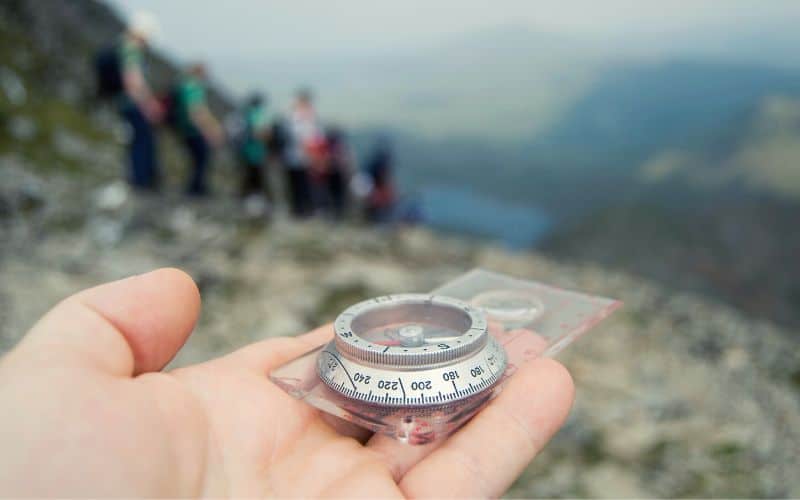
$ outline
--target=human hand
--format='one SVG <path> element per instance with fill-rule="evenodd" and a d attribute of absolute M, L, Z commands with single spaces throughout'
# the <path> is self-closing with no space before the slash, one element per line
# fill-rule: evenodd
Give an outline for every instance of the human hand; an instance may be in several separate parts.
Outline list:
<path fill-rule="evenodd" d="M 217 359 L 169 372 L 160 372 L 181 347 L 195 325 L 200 306 L 199 292 L 190 278 L 180 271 L 164 269 L 86 290 L 63 301 L 43 317 L 14 349 L 0 361 L 0 496 L 281 496 L 395 497 L 496 496 L 502 493 L 563 423 L 573 399 L 573 384 L 564 367 L 549 359 L 534 360 L 521 368 L 496 399 L 444 443 L 410 447 L 384 436 L 372 436 L 365 444 L 335 432 L 314 408 L 288 395 L 268 380 L 267 372 L 317 345 L 332 334 L 327 326 L 296 338 L 278 338 L 259 342 Z"/>
<path fill-rule="evenodd" d="M 224 131 L 221 127 L 216 124 L 212 125 L 214 126 L 209 126 L 206 135 L 206 139 L 212 147 L 217 148 L 222 148 L 225 144 L 226 136 Z"/>
<path fill-rule="evenodd" d="M 148 121 L 152 123 L 159 123 L 163 120 L 165 112 L 164 108 L 160 101 L 153 97 L 150 97 L 145 100 L 141 108 Z"/>

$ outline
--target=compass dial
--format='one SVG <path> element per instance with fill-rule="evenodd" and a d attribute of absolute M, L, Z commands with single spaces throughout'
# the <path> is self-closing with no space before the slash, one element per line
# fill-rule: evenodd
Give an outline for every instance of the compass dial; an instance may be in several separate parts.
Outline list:
<path fill-rule="evenodd" d="M 322 350 L 318 358 L 317 367 L 321 379 L 332 389 L 351 399 L 385 406 L 402 407 L 434 406 L 462 400 L 492 388 L 505 372 L 507 362 L 504 350 L 489 334 L 484 313 L 479 309 L 452 298 L 418 294 L 405 294 L 380 297 L 356 304 L 341 313 L 334 323 L 335 339 Z"/>

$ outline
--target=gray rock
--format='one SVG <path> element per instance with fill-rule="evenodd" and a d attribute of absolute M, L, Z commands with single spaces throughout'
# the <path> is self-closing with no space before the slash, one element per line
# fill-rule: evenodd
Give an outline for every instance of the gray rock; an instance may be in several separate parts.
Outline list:
<path fill-rule="evenodd" d="M 31 140 L 38 134 L 38 127 L 36 123 L 32 118 L 22 115 L 15 115 L 10 118 L 7 125 L 7 129 L 10 136 L 17 141 L 26 142 Z"/>
<path fill-rule="evenodd" d="M 93 152 L 90 149 L 90 145 L 79 136 L 63 128 L 59 127 L 53 131 L 52 138 L 54 148 L 61 156 L 73 159 L 82 160 L 87 160 L 93 156 Z"/>
<path fill-rule="evenodd" d="M 9 103 L 13 106 L 20 106 L 26 103 L 27 97 L 27 92 L 23 80 L 10 68 L 4 66 L 0 66 L 0 89 L 5 95 Z"/>
<path fill-rule="evenodd" d="M 108 212 L 117 212 L 128 202 L 130 195 L 130 190 L 127 184 L 121 181 L 115 181 L 103 187 L 95 192 L 95 205 L 98 210 Z"/>

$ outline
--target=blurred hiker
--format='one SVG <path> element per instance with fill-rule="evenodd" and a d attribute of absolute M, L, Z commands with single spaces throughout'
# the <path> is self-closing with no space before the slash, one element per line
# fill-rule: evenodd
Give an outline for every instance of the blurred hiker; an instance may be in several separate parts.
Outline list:
<path fill-rule="evenodd" d="M 290 138 L 288 130 L 288 126 L 284 117 L 278 116 L 272 122 L 269 130 L 267 144 L 268 154 L 268 158 L 277 162 L 284 166 L 288 164 L 288 154 Z"/>
<path fill-rule="evenodd" d="M 264 194 L 265 180 L 263 171 L 267 155 L 266 141 L 269 133 L 267 118 L 263 97 L 259 94 L 252 94 L 247 100 L 241 111 L 241 127 L 237 141 L 238 156 L 243 169 L 241 192 L 242 197 L 254 194 Z"/>
<path fill-rule="evenodd" d="M 162 111 L 160 103 L 154 96 L 144 74 L 144 49 L 158 29 L 157 21 L 151 14 L 144 12 L 134 14 L 126 31 L 117 43 L 100 51 L 95 58 L 95 68 L 98 96 L 115 99 L 118 103 L 120 113 L 129 126 L 129 180 L 132 186 L 139 189 L 152 190 L 157 189 L 159 182 L 159 171 L 156 154 L 156 146 L 153 125 L 161 119 Z"/>
<path fill-rule="evenodd" d="M 332 214 L 337 219 L 344 216 L 347 208 L 349 178 L 354 166 L 354 156 L 348 144 L 344 131 L 338 127 L 331 127 L 327 133 L 327 161 L 326 182 L 329 206 Z"/>
<path fill-rule="evenodd" d="M 329 165 L 330 153 L 327 135 L 321 129 L 318 134 L 311 138 L 306 147 L 306 151 L 309 162 L 309 177 L 311 204 L 314 211 L 328 211 L 331 204 L 328 183 Z"/>
<path fill-rule="evenodd" d="M 303 89 L 298 92 L 289 116 L 288 124 L 289 142 L 286 167 L 291 211 L 294 216 L 305 217 L 311 215 L 313 211 L 309 173 L 311 167 L 313 150 L 318 145 L 322 135 L 312 103 L 312 97 L 310 91 Z"/>
<path fill-rule="evenodd" d="M 241 196 L 245 201 L 248 211 L 257 216 L 269 209 L 270 194 L 266 169 L 267 151 L 267 142 L 269 134 L 269 125 L 263 96 L 256 93 L 248 98 L 241 112 L 241 121 L 237 139 L 237 155 L 241 164 L 242 174 Z"/>
<path fill-rule="evenodd" d="M 370 221 L 378 223 L 391 222 L 393 214 L 396 198 L 392 172 L 393 162 L 389 141 L 385 138 L 381 138 L 377 143 L 366 164 L 366 174 L 369 181 L 369 190 L 365 202 L 366 217 Z"/>
<path fill-rule="evenodd" d="M 187 72 L 173 92 L 172 112 L 175 116 L 176 127 L 187 149 L 191 162 L 191 170 L 186 193 L 192 196 L 203 196 L 208 194 L 207 175 L 211 154 L 211 148 L 222 144 L 224 137 L 223 129 L 210 110 L 207 100 L 207 74 L 205 66 L 201 63 L 194 63 L 189 67 Z"/>

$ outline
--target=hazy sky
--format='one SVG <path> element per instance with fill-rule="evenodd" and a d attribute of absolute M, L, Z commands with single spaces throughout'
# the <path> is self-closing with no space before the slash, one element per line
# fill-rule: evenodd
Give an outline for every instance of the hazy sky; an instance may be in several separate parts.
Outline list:
<path fill-rule="evenodd" d="M 298 85 L 313 85 L 321 113 L 348 125 L 389 124 L 428 134 L 481 133 L 494 129 L 498 135 L 527 137 L 533 133 L 532 122 L 543 131 L 592 81 L 584 59 L 569 58 L 579 53 L 598 61 L 679 58 L 703 58 L 800 68 L 800 0 L 657 0 L 562 0 L 546 2 L 530 0 L 422 0 L 400 1 L 351 0 L 228 0 L 221 2 L 178 0 L 110 0 L 126 15 L 138 10 L 150 11 L 160 20 L 161 32 L 155 44 L 180 61 L 203 60 L 209 63 L 213 79 L 235 95 L 242 96 L 256 88 L 269 93 L 272 109 L 285 109 Z M 521 44 L 526 56 L 524 65 L 505 48 Z M 501 48 L 484 58 L 471 51 L 488 46 Z M 535 54 L 556 61 L 551 65 Z"/>
<path fill-rule="evenodd" d="M 581 38 L 623 38 L 645 36 L 652 42 L 689 31 L 717 30 L 754 32 L 762 28 L 767 34 L 779 26 L 795 31 L 800 19 L 800 1 L 792 0 L 702 0 L 666 1 L 614 0 L 595 1 L 563 0 L 549 2 L 517 0 L 495 1 L 451 0 L 379 1 L 370 0 L 293 1 L 230 0 L 219 2 L 180 0 L 111 0 L 124 11 L 148 10 L 157 15 L 163 25 L 159 43 L 180 57 L 189 58 L 202 55 L 213 58 L 228 56 L 290 57 L 299 55 L 403 50 L 431 46 L 459 35 L 505 25 L 514 25 Z"/>

